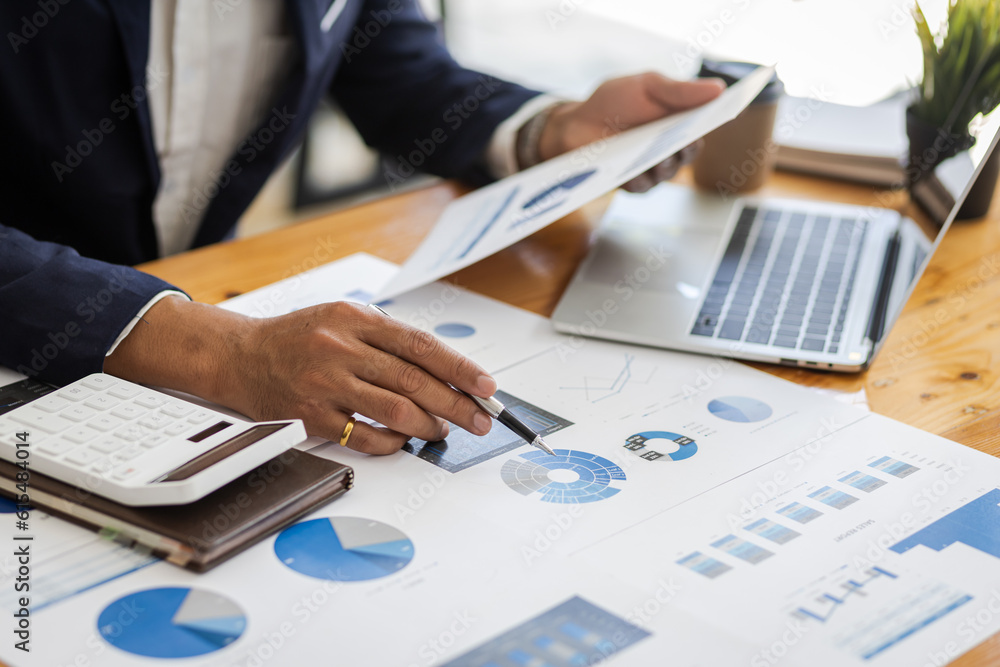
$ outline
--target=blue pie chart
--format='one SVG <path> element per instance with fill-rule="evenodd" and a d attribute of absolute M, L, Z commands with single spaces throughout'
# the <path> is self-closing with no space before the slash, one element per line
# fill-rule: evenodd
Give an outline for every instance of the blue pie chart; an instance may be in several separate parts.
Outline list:
<path fill-rule="evenodd" d="M 14 500 L 4 497 L 0 496 L 0 514 L 14 514 L 17 510 L 17 506 Z"/>
<path fill-rule="evenodd" d="M 476 329 L 470 325 L 461 323 L 444 323 L 435 327 L 434 332 L 442 337 L 457 338 L 464 338 L 472 336 L 476 333 Z"/>
<path fill-rule="evenodd" d="M 137 655 L 158 658 L 183 658 L 204 655 L 224 648 L 239 638 L 246 628 L 247 620 L 242 610 L 231 599 L 207 590 L 183 587 L 168 587 L 143 590 L 120 598 L 106 607 L 99 616 L 97 624 L 101 636 L 109 643 L 119 649 Z"/>
<path fill-rule="evenodd" d="M 707 406 L 709 411 L 716 417 L 733 422 L 750 423 L 765 420 L 773 414 L 773 410 L 768 404 L 753 398 L 738 396 L 729 396 L 712 400 Z"/>
<path fill-rule="evenodd" d="M 284 565 L 301 574 L 320 579 L 339 581 L 365 581 L 388 576 L 404 568 L 414 557 L 414 545 L 406 535 L 397 529 L 381 522 L 355 517 L 334 517 L 309 520 L 295 524 L 278 534 L 274 546 L 275 554 Z"/>

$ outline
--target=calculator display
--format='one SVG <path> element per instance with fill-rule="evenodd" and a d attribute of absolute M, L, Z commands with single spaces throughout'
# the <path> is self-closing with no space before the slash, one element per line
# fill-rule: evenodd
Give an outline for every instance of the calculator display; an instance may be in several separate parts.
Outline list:
<path fill-rule="evenodd" d="M 187 462 L 154 481 L 159 482 L 168 482 L 184 480 L 189 478 L 228 457 L 288 426 L 289 422 L 284 423 L 255 425 Z"/>
<path fill-rule="evenodd" d="M 232 425 L 230 422 L 220 421 L 215 424 L 188 438 L 189 441 L 197 443 L 202 441 L 218 433 Z"/>

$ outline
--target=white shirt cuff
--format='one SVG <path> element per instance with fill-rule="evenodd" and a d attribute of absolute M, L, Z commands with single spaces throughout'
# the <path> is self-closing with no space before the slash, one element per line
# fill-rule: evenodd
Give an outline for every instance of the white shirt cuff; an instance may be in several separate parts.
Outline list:
<path fill-rule="evenodd" d="M 566 100 L 565 98 L 546 94 L 541 94 L 527 101 L 518 110 L 499 125 L 494 132 L 487 149 L 486 158 L 488 169 L 498 179 L 507 177 L 519 171 L 516 152 L 517 133 L 524 124 L 534 116 L 548 107 Z"/>
<path fill-rule="evenodd" d="M 128 335 L 139 321 L 151 307 L 167 296 L 177 295 L 189 300 L 191 299 L 184 293 L 174 290 L 165 290 L 155 295 L 133 318 L 116 339 L 109 350 L 107 351 L 105 356 L 110 356 L 120 344 Z"/>

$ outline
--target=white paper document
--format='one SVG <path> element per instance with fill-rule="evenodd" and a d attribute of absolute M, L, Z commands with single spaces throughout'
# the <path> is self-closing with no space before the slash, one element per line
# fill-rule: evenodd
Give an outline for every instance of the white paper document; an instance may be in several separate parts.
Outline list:
<path fill-rule="evenodd" d="M 375 293 L 399 271 L 396 265 L 364 253 L 357 253 L 343 259 L 308 270 L 273 284 L 245 293 L 219 304 L 222 308 L 254 317 L 273 317 L 287 314 L 304 308 L 335 301 L 350 301 L 361 304 L 371 303 Z"/>
<path fill-rule="evenodd" d="M 470 265 L 524 238 L 627 182 L 738 115 L 760 92 L 774 73 L 773 67 L 761 67 L 705 105 L 615 135 L 614 119 L 610 119 L 607 138 L 550 160 L 461 197 L 448 206 L 432 231 L 399 272 L 378 294 L 378 298 L 387 298 L 426 284 Z"/>
<path fill-rule="evenodd" d="M 311 450 L 354 467 L 356 488 L 203 576 L 161 562 L 93 579 L 93 588 L 80 591 L 80 576 L 31 615 L 31 655 L 0 643 L 0 660 L 13 665 L 196 665 L 200 667 L 335 664 L 459 667 L 489 665 L 724 665 L 824 667 L 943 665 L 1000 629 L 1000 461 L 980 452 L 827 398 L 733 361 L 555 334 L 545 318 L 436 282 L 382 304 L 393 316 L 431 331 L 493 372 L 506 406 L 545 437 L 557 456 L 535 450 L 498 423 L 482 438 L 455 428 L 444 442 L 411 441 L 395 456 L 371 457 L 328 443 Z M 392 276 L 393 265 L 357 255 L 305 277 L 241 297 L 241 309 L 296 308 L 378 288 L 357 283 L 360 275 L 377 283 Z M 14 564 L 3 563 L 6 587 L 13 583 Z M 0 597 L 10 619 L 12 595 Z M 219 507 L 219 521 L 238 507 Z"/>

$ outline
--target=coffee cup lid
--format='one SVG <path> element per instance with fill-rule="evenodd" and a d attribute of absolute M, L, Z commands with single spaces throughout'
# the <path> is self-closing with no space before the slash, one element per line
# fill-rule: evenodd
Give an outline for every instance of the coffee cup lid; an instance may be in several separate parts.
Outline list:
<path fill-rule="evenodd" d="M 728 87 L 732 85 L 761 66 L 753 63 L 736 61 L 720 61 L 705 59 L 702 63 L 698 76 L 703 78 L 712 77 L 723 79 Z M 784 92 L 784 85 L 775 73 L 751 104 L 762 104 L 776 102 Z"/>

